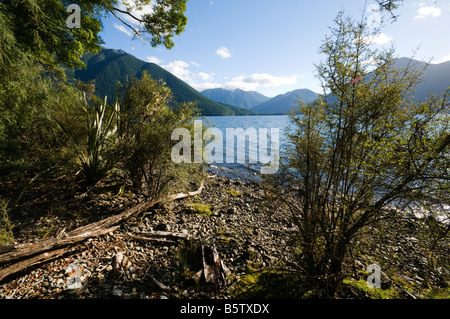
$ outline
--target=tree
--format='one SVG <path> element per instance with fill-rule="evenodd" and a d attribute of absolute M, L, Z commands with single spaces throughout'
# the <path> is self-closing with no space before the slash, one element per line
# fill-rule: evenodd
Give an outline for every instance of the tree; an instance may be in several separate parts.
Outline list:
<path fill-rule="evenodd" d="M 157 0 L 156 2 L 151 0 L 132 0 L 130 4 L 125 0 L 126 10 L 121 9 L 117 7 L 108 10 L 112 14 L 133 31 L 135 36 L 149 41 L 152 46 L 157 46 L 162 44 L 169 49 L 173 48 L 174 44 L 172 39 L 174 35 L 178 35 L 183 32 L 187 23 L 187 19 L 184 13 L 186 10 L 186 4 L 187 0 Z M 132 13 L 131 9 L 140 9 L 153 3 L 154 3 L 152 14 L 144 14 L 141 18 Z M 137 27 L 133 26 L 126 22 L 117 15 L 117 12 L 125 14 L 133 19 L 138 25 Z"/>
<path fill-rule="evenodd" d="M 49 159 L 60 153 L 58 147 L 67 143 L 58 143 L 58 126 L 54 119 L 62 117 L 68 118 L 72 115 L 69 109 L 79 102 L 78 93 L 62 79 L 66 76 L 61 67 L 78 68 L 85 66 L 81 59 L 83 54 L 90 51 L 95 52 L 101 48 L 102 40 L 99 35 L 102 27 L 101 19 L 108 14 L 114 14 L 125 11 L 119 8 L 124 8 L 127 12 L 136 7 L 153 6 L 153 12 L 142 16 L 139 34 L 147 39 L 154 46 L 163 44 L 168 48 L 173 47 L 172 37 L 183 31 L 188 19 L 184 16 L 187 0 L 143 0 L 123 1 L 124 7 L 117 8 L 118 0 L 82 0 L 74 1 L 52 0 L 2 0 L 0 4 L 0 171 L 7 173 L 23 165 L 31 167 L 40 161 L 50 163 Z M 69 28 L 66 21 L 71 13 L 67 11 L 67 7 L 75 2 L 80 8 L 81 28 Z"/>
<path fill-rule="evenodd" d="M 450 199 L 449 152 L 450 137 L 448 112 L 449 108 L 448 93 L 430 98 L 426 103 L 414 103 L 414 87 L 420 80 L 420 73 L 412 64 L 402 70 L 395 67 L 394 49 L 382 51 L 373 50 L 370 41 L 375 34 L 364 23 L 356 22 L 340 13 L 335 20 L 335 26 L 320 48 L 320 53 L 325 55 L 324 61 L 317 66 L 318 76 L 323 86 L 324 94 L 312 104 L 300 103 L 299 112 L 291 115 L 296 130 L 289 136 L 292 144 L 287 165 L 282 166 L 282 174 L 276 179 L 281 199 L 288 207 L 299 229 L 300 251 L 299 263 L 313 286 L 320 290 L 323 296 L 333 297 L 342 281 L 342 267 L 351 242 L 368 225 L 382 219 L 391 218 L 404 214 L 406 207 L 432 205 L 435 209 L 430 214 L 445 213 L 439 209 L 439 203 L 448 203 Z"/>
<path fill-rule="evenodd" d="M 173 36 L 182 33 L 187 23 L 187 19 L 184 14 L 187 0 L 135 0 L 123 1 L 124 9 L 118 8 L 118 0 L 82 0 L 74 1 L 52 0 L 5 0 L 0 3 L 0 10 L 9 23 L 15 43 L 24 51 L 35 57 L 42 64 L 53 69 L 62 64 L 70 68 L 77 68 L 85 66 L 81 59 L 85 52 L 98 52 L 103 41 L 99 35 L 102 27 L 101 18 L 111 13 L 136 32 L 134 34 L 149 41 L 152 46 L 157 46 L 162 44 L 169 49 L 174 47 Z M 80 8 L 81 28 L 69 28 L 66 21 L 72 12 L 67 12 L 67 7 L 73 3 L 77 4 Z M 144 14 L 140 19 L 130 13 L 133 8 L 141 9 L 153 4 L 152 13 Z M 136 19 L 140 24 L 138 29 L 134 28 L 120 18 L 119 13 L 124 13 Z M 0 49 L 0 56 L 7 54 Z M 6 40 L 0 37 L 1 45 Z"/>

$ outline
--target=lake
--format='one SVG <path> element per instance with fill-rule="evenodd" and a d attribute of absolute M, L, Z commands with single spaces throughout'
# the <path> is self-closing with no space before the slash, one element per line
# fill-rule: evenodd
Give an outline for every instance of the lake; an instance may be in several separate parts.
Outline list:
<path fill-rule="evenodd" d="M 278 115 L 276 116 L 215 116 L 205 117 L 209 124 L 222 132 L 223 136 L 223 159 L 222 163 L 215 162 L 209 165 L 209 170 L 215 173 L 225 175 L 234 178 L 239 178 L 249 180 L 260 180 L 261 164 L 265 155 L 261 146 L 266 145 L 268 150 L 267 155 L 270 156 L 275 143 L 273 142 L 278 142 L 278 149 L 281 160 L 285 158 L 284 153 L 288 144 L 286 133 L 287 129 L 293 127 L 287 115 Z M 227 129 L 238 129 L 240 128 L 248 133 L 255 132 L 259 133 L 252 142 L 250 137 L 246 139 L 245 150 L 243 150 L 237 139 L 239 136 L 235 138 L 231 141 L 227 136 Z M 244 163 L 239 163 L 237 153 L 245 151 L 245 159 Z M 278 136 L 272 136 L 271 129 L 278 129 Z M 234 161 L 226 157 L 233 154 Z M 267 142 L 260 137 L 267 136 Z M 264 132 L 267 128 L 267 134 L 260 135 Z M 254 143 L 256 139 L 258 143 Z"/>

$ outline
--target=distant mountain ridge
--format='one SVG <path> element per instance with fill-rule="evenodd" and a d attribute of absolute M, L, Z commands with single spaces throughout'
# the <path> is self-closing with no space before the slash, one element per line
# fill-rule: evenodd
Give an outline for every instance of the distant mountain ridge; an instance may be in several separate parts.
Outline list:
<path fill-rule="evenodd" d="M 450 61 L 444 62 L 437 64 L 431 64 L 405 57 L 403 58 L 398 58 L 394 65 L 395 68 L 405 68 L 408 66 L 415 70 L 424 70 L 422 77 L 422 82 L 415 87 L 415 98 L 416 102 L 422 102 L 426 100 L 429 94 L 442 94 L 446 89 L 450 87 Z M 260 112 L 275 114 L 285 114 L 297 106 L 296 100 L 300 99 L 307 103 L 313 102 L 319 95 L 307 89 L 301 89 L 285 93 L 275 97 L 250 109 Z"/>
<path fill-rule="evenodd" d="M 286 114 L 298 106 L 296 101 L 300 99 L 306 103 L 310 103 L 317 99 L 318 94 L 308 89 L 299 89 L 279 95 L 273 98 L 269 98 L 257 92 L 252 91 L 216 89 L 206 90 L 201 93 L 158 65 L 140 60 L 122 50 L 104 49 L 97 55 L 89 53 L 82 57 L 88 68 L 81 70 L 65 70 L 69 79 L 79 79 L 85 82 L 95 80 L 96 86 L 96 94 L 101 97 L 107 96 L 110 101 L 115 99 L 117 81 L 124 83 L 128 76 L 139 77 L 142 71 L 147 71 L 154 79 L 164 81 L 172 91 L 175 103 L 198 101 L 198 106 L 204 116 L 223 115 L 255 115 L 263 113 L 268 114 Z M 450 61 L 437 64 L 429 64 L 408 58 L 398 58 L 394 66 L 400 68 L 410 65 L 417 69 L 425 69 L 422 82 L 417 86 L 415 95 L 417 102 L 425 101 L 429 94 L 442 94 L 450 85 Z"/>
<path fill-rule="evenodd" d="M 267 101 L 252 108 L 252 110 L 265 113 L 278 114 L 287 114 L 293 109 L 298 107 L 297 100 L 301 99 L 304 103 L 310 103 L 318 98 L 318 94 L 308 89 L 299 89 L 283 94 L 281 94 Z"/>
<path fill-rule="evenodd" d="M 428 94 L 442 94 L 446 89 L 450 87 L 450 61 L 440 63 L 436 64 L 430 64 L 412 59 L 406 58 L 399 58 L 396 62 L 395 67 L 406 67 L 409 62 L 412 67 L 420 70 L 425 68 L 423 76 L 423 81 L 416 86 L 416 90 L 415 94 L 416 98 L 416 101 L 422 102 L 427 99 Z"/>
<path fill-rule="evenodd" d="M 239 107 L 247 109 L 251 109 L 253 107 L 269 100 L 270 98 L 259 93 L 254 91 L 245 91 L 240 89 L 230 90 L 225 89 L 221 88 L 217 88 L 213 89 L 208 89 L 201 92 L 205 96 L 215 101 Z"/>
<path fill-rule="evenodd" d="M 84 82 L 95 80 L 96 94 L 101 97 L 108 96 L 109 101 L 115 100 L 117 82 L 125 83 L 128 76 L 139 77 L 144 69 L 154 80 L 163 80 L 171 90 L 174 97 L 174 103 L 193 102 L 198 101 L 198 106 L 203 116 L 226 115 L 254 115 L 259 113 L 254 111 L 248 110 L 214 101 L 206 97 L 183 81 L 164 69 L 154 63 L 150 63 L 140 60 L 132 55 L 127 53 L 122 50 L 104 49 L 96 55 L 89 53 L 84 56 L 83 60 L 87 65 L 86 69 L 78 70 L 67 70 L 68 78 L 78 79 Z"/>

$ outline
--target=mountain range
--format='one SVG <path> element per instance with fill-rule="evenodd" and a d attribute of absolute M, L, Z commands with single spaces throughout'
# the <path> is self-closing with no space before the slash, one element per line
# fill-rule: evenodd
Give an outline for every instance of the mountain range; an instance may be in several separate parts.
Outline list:
<path fill-rule="evenodd" d="M 405 68 L 409 65 L 414 69 L 419 70 L 425 70 L 422 77 L 423 81 L 416 86 L 415 97 L 417 101 L 422 102 L 427 99 L 428 94 L 442 94 L 446 89 L 450 87 L 450 61 L 444 62 L 437 64 L 430 64 L 420 61 L 412 59 L 406 58 L 398 58 L 394 66 L 400 68 Z"/>
<path fill-rule="evenodd" d="M 270 97 L 265 96 L 257 92 L 253 91 L 245 91 L 240 89 L 230 90 L 219 88 L 213 89 L 208 89 L 201 92 L 205 96 L 215 101 L 247 109 L 250 109 L 260 104 L 270 100 Z"/>
<path fill-rule="evenodd" d="M 214 100 L 229 103 L 227 104 L 243 106 L 259 112 L 271 114 L 285 114 L 299 105 L 295 102 L 299 99 L 306 103 L 312 103 L 319 95 L 308 89 L 300 89 L 285 93 L 258 104 L 258 100 L 252 100 L 256 92 L 248 92 L 240 90 L 230 91 L 222 89 L 212 89 L 201 92 L 205 95 Z M 422 77 L 423 81 L 415 87 L 415 98 L 418 103 L 426 100 L 429 94 L 442 94 L 450 85 L 450 61 L 437 64 L 431 64 L 408 58 L 398 58 L 393 67 L 400 68 L 405 68 L 409 66 L 414 70 L 424 70 Z"/>
<path fill-rule="evenodd" d="M 270 98 L 254 91 L 211 89 L 199 92 L 183 81 L 156 64 L 143 61 L 121 50 L 104 49 L 96 55 L 89 53 L 84 55 L 83 60 L 87 67 L 80 70 L 65 70 L 70 81 L 78 79 L 85 82 L 95 81 L 96 94 L 101 97 L 108 96 L 110 101 L 115 99 L 117 82 L 124 83 L 129 76 L 140 77 L 142 71 L 146 71 L 154 79 L 163 81 L 171 90 L 174 96 L 173 104 L 198 101 L 197 105 L 203 116 L 229 115 L 286 114 L 292 109 L 298 106 L 296 102 L 299 98 L 306 103 L 312 103 L 319 95 L 308 89 L 299 89 Z M 405 67 L 409 65 L 418 70 L 425 69 L 422 82 L 417 85 L 415 95 L 417 103 L 426 100 L 428 94 L 440 94 L 450 86 L 450 61 L 437 64 L 431 64 L 407 58 L 398 58 L 394 67 Z"/>
<path fill-rule="evenodd" d="M 91 53 L 85 54 L 82 59 L 87 68 L 79 70 L 65 70 L 69 80 L 74 80 L 78 79 L 84 82 L 95 81 L 95 94 L 101 97 L 107 96 L 110 101 L 115 99 L 117 82 L 125 83 L 127 77 L 132 76 L 140 78 L 142 71 L 146 71 L 154 80 L 162 80 L 172 91 L 174 98 L 173 104 L 188 102 L 198 102 L 197 106 L 200 110 L 202 115 L 206 116 L 223 115 L 256 115 L 258 112 L 237 107 L 232 105 L 228 105 L 211 100 L 200 93 L 186 83 L 156 64 L 143 61 L 121 50 L 107 49 L 103 49 L 99 53 L 95 55 Z"/>
<path fill-rule="evenodd" d="M 286 114 L 290 112 L 294 108 L 298 107 L 297 100 L 301 100 L 306 103 L 310 103 L 317 99 L 318 94 L 308 89 L 299 89 L 287 93 L 278 95 L 271 99 L 267 101 L 252 108 L 252 110 L 265 113 L 282 114 Z"/>

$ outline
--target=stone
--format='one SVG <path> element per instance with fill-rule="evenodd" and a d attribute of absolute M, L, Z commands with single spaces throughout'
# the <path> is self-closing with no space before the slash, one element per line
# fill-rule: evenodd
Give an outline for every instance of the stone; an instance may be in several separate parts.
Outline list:
<path fill-rule="evenodd" d="M 197 272 L 190 278 L 194 280 L 196 284 L 199 284 L 202 277 L 203 271 L 204 270 L 201 270 Z"/>
<path fill-rule="evenodd" d="M 123 291 L 122 290 L 118 288 L 114 288 L 112 292 L 112 295 L 116 297 L 120 297 L 119 298 L 123 295 Z"/>

